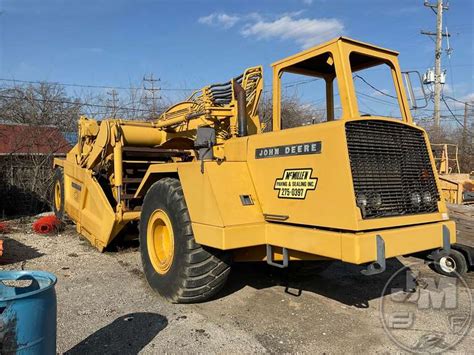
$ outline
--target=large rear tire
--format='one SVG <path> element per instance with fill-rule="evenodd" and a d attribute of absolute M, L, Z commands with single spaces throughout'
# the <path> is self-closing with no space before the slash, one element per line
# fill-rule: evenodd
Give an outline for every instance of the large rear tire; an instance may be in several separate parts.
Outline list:
<path fill-rule="evenodd" d="M 65 215 L 64 210 L 64 176 L 62 168 L 56 168 L 54 173 L 52 189 L 52 202 L 53 210 L 55 215 L 59 220 L 63 220 Z"/>
<path fill-rule="evenodd" d="M 163 178 L 151 186 L 144 199 L 140 221 L 140 250 L 145 277 L 152 288 L 166 299 L 174 303 L 187 303 L 202 302 L 214 296 L 223 286 L 227 279 L 230 269 L 230 255 L 225 252 L 201 246 L 195 242 L 191 223 L 182 188 L 179 180 L 172 178 Z"/>

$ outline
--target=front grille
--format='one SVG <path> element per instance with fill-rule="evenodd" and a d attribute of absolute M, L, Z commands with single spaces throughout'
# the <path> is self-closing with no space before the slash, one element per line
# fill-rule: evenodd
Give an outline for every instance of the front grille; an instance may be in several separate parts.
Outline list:
<path fill-rule="evenodd" d="M 427 147 L 422 131 L 400 123 L 377 120 L 361 120 L 346 123 L 346 134 L 356 202 L 362 213 L 364 219 L 436 212 L 439 196 Z"/>

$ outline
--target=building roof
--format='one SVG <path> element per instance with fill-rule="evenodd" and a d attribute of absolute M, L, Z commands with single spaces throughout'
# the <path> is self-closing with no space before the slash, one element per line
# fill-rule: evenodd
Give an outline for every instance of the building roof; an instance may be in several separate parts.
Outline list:
<path fill-rule="evenodd" d="M 71 148 L 71 146 L 59 129 L 53 126 L 24 125 L 22 124 L 0 124 L 0 155 L 13 154 L 43 154 L 62 155 L 67 153 Z"/>

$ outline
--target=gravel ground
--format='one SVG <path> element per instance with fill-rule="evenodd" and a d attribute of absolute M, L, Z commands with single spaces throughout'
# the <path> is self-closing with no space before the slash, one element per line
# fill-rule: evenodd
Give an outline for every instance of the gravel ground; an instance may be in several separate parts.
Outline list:
<path fill-rule="evenodd" d="M 58 323 L 57 350 L 61 353 L 79 354 L 92 353 L 119 353 L 123 354 L 177 352 L 247 353 L 252 352 L 383 353 L 403 351 L 388 337 L 382 326 L 379 310 L 381 300 L 390 296 L 381 297 L 382 291 L 390 276 L 403 265 L 417 260 L 411 258 L 389 261 L 387 272 L 369 278 L 360 274 L 361 267 L 336 262 L 323 272 L 308 270 L 302 274 L 292 274 L 260 264 L 239 264 L 234 267 L 226 287 L 216 299 L 205 303 L 189 305 L 172 305 L 161 300 L 148 286 L 142 275 L 137 245 L 131 245 L 101 254 L 93 248 L 69 226 L 58 235 L 44 236 L 31 233 L 31 219 L 16 220 L 12 233 L 1 238 L 5 240 L 5 254 L 1 260 L 0 267 L 4 269 L 36 269 L 50 271 L 57 275 Z M 474 341 L 471 332 L 452 350 L 457 353 L 472 353 Z M 442 313 L 435 311 L 425 312 L 427 329 L 441 321 Z M 419 338 L 421 329 L 410 329 L 403 334 L 414 343 Z M 418 264 L 411 269 L 427 275 L 434 274 L 426 265 Z M 465 278 L 470 289 L 474 288 L 474 272 Z M 465 231 L 461 237 L 465 240 L 474 240 L 474 236 Z"/>

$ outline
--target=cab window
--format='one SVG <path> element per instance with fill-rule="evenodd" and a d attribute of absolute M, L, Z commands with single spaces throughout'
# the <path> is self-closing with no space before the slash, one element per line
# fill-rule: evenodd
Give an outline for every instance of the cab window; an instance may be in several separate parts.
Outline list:
<path fill-rule="evenodd" d="M 352 52 L 349 57 L 360 116 L 380 116 L 401 119 L 402 117 L 398 100 L 398 95 L 394 81 L 395 73 L 391 63 L 383 61 L 383 59 L 370 56 L 356 52 Z"/>
<path fill-rule="evenodd" d="M 282 129 L 314 124 L 333 120 L 341 117 L 342 113 L 339 97 L 339 94 L 333 58 L 329 52 L 298 63 L 290 67 L 285 68 L 281 77 L 281 111 L 280 113 Z"/>

